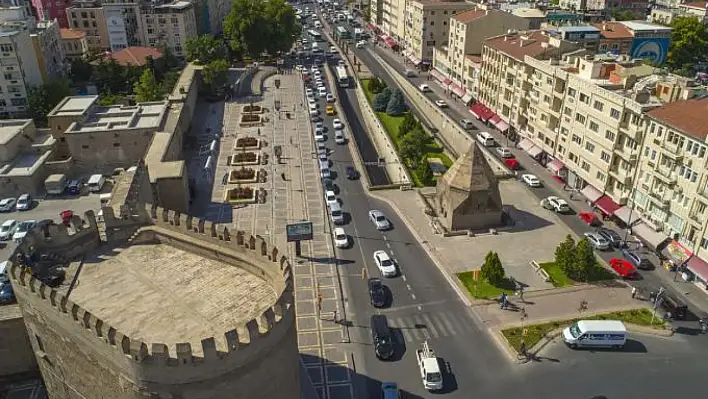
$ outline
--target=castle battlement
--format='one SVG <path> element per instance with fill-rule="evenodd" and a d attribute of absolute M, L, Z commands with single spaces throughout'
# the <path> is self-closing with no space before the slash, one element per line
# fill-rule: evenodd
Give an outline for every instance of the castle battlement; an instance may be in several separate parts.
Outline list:
<path fill-rule="evenodd" d="M 105 342 L 126 358 L 143 366 L 155 366 L 176 367 L 180 365 L 197 365 L 212 360 L 243 362 L 273 344 L 268 338 L 274 335 L 285 335 L 294 323 L 293 273 L 290 262 L 260 236 L 247 235 L 242 231 L 231 231 L 225 226 L 157 207 L 146 207 L 147 217 L 137 216 L 131 220 L 115 218 L 110 207 L 102 209 L 106 229 L 121 229 L 120 224 L 133 227 L 138 221 L 143 224 L 128 240 L 128 245 L 139 245 L 161 243 L 190 251 L 204 257 L 216 257 L 220 261 L 233 264 L 264 280 L 272 286 L 278 296 L 276 301 L 255 318 L 226 332 L 222 336 L 204 337 L 200 343 L 192 342 L 171 343 L 176 349 L 174 354 L 169 351 L 170 345 L 158 342 L 150 343 L 132 338 L 82 307 L 70 299 L 70 294 L 51 288 L 32 275 L 30 268 L 17 264 L 15 255 L 10 261 L 10 276 L 21 300 L 27 294 L 32 294 L 79 326 L 88 335 Z M 16 251 L 54 251 L 69 251 L 65 259 L 76 258 L 97 248 L 101 243 L 94 212 L 87 212 L 83 221 L 76 214 L 72 220 L 72 229 L 62 225 L 51 225 L 46 229 L 34 229 L 23 244 Z M 201 345 L 201 357 L 194 354 L 193 345 Z"/>

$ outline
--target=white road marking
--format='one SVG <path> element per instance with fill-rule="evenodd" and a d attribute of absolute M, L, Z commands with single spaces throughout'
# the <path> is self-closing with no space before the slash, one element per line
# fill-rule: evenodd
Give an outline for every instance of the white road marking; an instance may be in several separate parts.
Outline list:
<path fill-rule="evenodd" d="M 413 289 L 412 288 L 408 283 L 407 286 L 406 284 L 407 288 L 409 291 Z"/>
<path fill-rule="evenodd" d="M 416 297 L 414 293 L 411 293 L 411 296 L 413 300 L 416 300 Z"/>
<path fill-rule="evenodd" d="M 403 281 L 405 282 L 406 280 L 406 276 L 405 275 L 401 275 Z"/>

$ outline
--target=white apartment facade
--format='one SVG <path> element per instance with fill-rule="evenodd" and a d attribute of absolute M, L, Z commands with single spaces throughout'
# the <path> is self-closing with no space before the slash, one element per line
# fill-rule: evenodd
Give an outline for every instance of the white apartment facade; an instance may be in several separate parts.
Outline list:
<path fill-rule="evenodd" d="M 18 118 L 25 115 L 27 108 L 27 96 L 28 88 L 43 84 L 43 80 L 39 65 L 28 29 L 3 23 L 0 27 L 0 118 Z"/>
<path fill-rule="evenodd" d="M 186 45 L 186 40 L 197 35 L 197 24 L 195 13 L 194 4 L 190 1 L 180 0 L 154 7 L 148 12 L 144 11 L 141 15 L 142 25 L 144 30 L 145 44 L 151 47 L 157 47 L 162 44 L 166 45 L 176 57 L 185 57 Z"/>
<path fill-rule="evenodd" d="M 384 33 L 390 36 L 395 40 L 399 42 L 403 42 L 405 35 L 405 18 L 406 4 L 407 0 L 377 0 L 371 2 L 371 8 L 372 22 Z"/>
<path fill-rule="evenodd" d="M 61 44 L 61 37 L 59 25 L 57 20 L 51 21 L 40 21 L 37 25 L 37 29 L 30 35 L 32 39 L 35 53 L 43 80 L 46 83 L 52 80 L 65 76 L 66 72 L 64 62 L 65 58 Z"/>
<path fill-rule="evenodd" d="M 434 47 L 443 44 L 448 40 L 450 26 L 455 15 L 474 7 L 466 2 L 454 1 L 412 0 L 407 2 L 405 13 L 405 28 L 403 44 L 406 51 L 406 55 L 413 63 L 432 62 Z"/>

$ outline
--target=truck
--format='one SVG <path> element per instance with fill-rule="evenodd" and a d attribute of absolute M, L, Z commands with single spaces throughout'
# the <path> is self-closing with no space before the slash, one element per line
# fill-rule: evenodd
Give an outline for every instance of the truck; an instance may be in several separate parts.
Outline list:
<path fill-rule="evenodd" d="M 424 341 L 422 345 L 421 349 L 416 350 L 416 355 L 422 381 L 425 389 L 429 391 L 435 391 L 443 389 L 443 380 L 438 359 L 435 353 L 427 341 Z"/>
<path fill-rule="evenodd" d="M 52 195 L 59 195 L 63 193 L 66 187 L 67 179 L 64 174 L 53 174 L 48 176 L 44 184 L 46 193 Z"/>

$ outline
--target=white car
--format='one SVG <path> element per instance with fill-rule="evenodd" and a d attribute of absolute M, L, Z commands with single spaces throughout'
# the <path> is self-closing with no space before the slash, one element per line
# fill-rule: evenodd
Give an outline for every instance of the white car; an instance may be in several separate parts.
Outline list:
<path fill-rule="evenodd" d="M 397 274 L 397 270 L 395 265 L 393 261 L 386 252 L 382 250 L 374 251 L 373 257 L 376 264 L 381 273 L 385 277 L 395 277 Z"/>
<path fill-rule="evenodd" d="M 308 97 L 308 104 L 310 108 L 317 108 L 317 102 L 315 98 L 313 97 Z"/>
<path fill-rule="evenodd" d="M 314 75 L 316 81 L 322 79 L 322 75 L 320 71 L 316 69 L 315 68 Z"/>
<path fill-rule="evenodd" d="M 514 156 L 509 148 L 505 147 L 497 147 L 496 151 L 500 156 L 501 157 L 506 159 L 507 158 L 513 158 Z"/>
<path fill-rule="evenodd" d="M 418 87 L 420 91 L 425 93 L 426 92 L 431 92 L 431 91 L 430 87 L 426 84 L 420 84 Z"/>
<path fill-rule="evenodd" d="M 32 206 L 33 201 L 31 196 L 28 194 L 21 194 L 17 201 L 16 208 L 16 209 L 20 211 L 24 211 L 29 210 Z"/>
<path fill-rule="evenodd" d="M 443 100 L 435 100 L 435 104 L 440 108 L 447 108 L 448 106 L 448 104 Z"/>
<path fill-rule="evenodd" d="M 317 157 L 318 155 L 318 160 L 324 162 L 328 162 L 328 156 L 326 152 L 327 151 L 318 151 Z"/>
<path fill-rule="evenodd" d="M 310 108 L 309 112 L 310 116 L 314 116 L 312 117 L 319 115 L 319 112 L 317 108 Z"/>
<path fill-rule="evenodd" d="M 12 240 L 19 244 L 26 235 L 30 229 L 37 223 L 33 220 L 24 221 L 19 223 L 12 237 Z"/>
<path fill-rule="evenodd" d="M 369 217 L 370 221 L 374 224 L 377 230 L 385 230 L 390 229 L 391 225 L 389 221 L 386 217 L 381 211 L 377 210 L 369 210 Z"/>
<path fill-rule="evenodd" d="M 18 225 L 17 220 L 6 220 L 0 227 L 0 240 L 5 241 L 11 239 Z"/>
<path fill-rule="evenodd" d="M 305 92 L 308 99 L 314 97 L 314 92 L 311 88 L 307 88 Z"/>
<path fill-rule="evenodd" d="M 342 130 L 335 130 L 335 137 L 334 137 L 336 145 L 337 144 L 345 144 L 346 142 L 346 140 L 344 136 L 344 131 Z"/>
<path fill-rule="evenodd" d="M 555 196 L 549 196 L 541 201 L 541 206 L 547 209 L 552 210 L 558 213 L 565 213 L 570 211 L 569 204 L 563 199 L 559 197 Z"/>
<path fill-rule="evenodd" d="M 323 131 L 315 131 L 315 135 L 314 137 L 317 143 L 318 142 L 322 142 L 326 141 L 326 138 Z"/>
<path fill-rule="evenodd" d="M 338 65 L 341 66 L 346 66 L 346 64 L 344 60 L 340 59 L 338 62 Z"/>
<path fill-rule="evenodd" d="M 305 70 L 305 67 L 302 65 L 296 65 L 295 70 L 297 71 L 301 71 Z"/>
<path fill-rule="evenodd" d="M 328 190 L 325 193 L 325 199 L 327 204 L 334 203 L 338 203 L 338 200 L 334 191 Z"/>
<path fill-rule="evenodd" d="M 339 119 L 337 118 L 333 120 L 333 128 L 336 130 L 340 130 L 344 129 L 344 125 L 342 121 Z"/>
<path fill-rule="evenodd" d="M 0 212 L 10 212 L 14 210 L 15 210 L 16 203 L 16 199 L 14 198 L 6 198 L 1 200 L 0 201 Z"/>
<path fill-rule="evenodd" d="M 523 174 L 521 177 L 523 182 L 529 186 L 530 187 L 540 187 L 541 185 L 540 181 L 535 175 L 531 174 Z"/>
<path fill-rule="evenodd" d="M 316 75 L 318 72 L 319 74 L 319 70 L 317 66 L 317 65 L 312 65 L 310 69 L 312 73 Z"/>
<path fill-rule="evenodd" d="M 358 49 L 362 49 L 366 45 L 366 41 L 365 40 L 361 40 L 356 43 L 356 48 Z"/>
<path fill-rule="evenodd" d="M 324 123 L 322 122 L 316 122 L 315 125 L 315 129 L 320 129 L 324 130 Z"/>
<path fill-rule="evenodd" d="M 601 250 L 606 250 L 610 248 L 610 242 L 599 234 L 594 232 L 587 232 L 583 234 L 588 240 L 591 245 L 596 249 Z"/>
<path fill-rule="evenodd" d="M 343 228 L 339 227 L 334 229 L 333 234 L 335 245 L 338 248 L 345 248 L 349 246 L 349 240 L 348 236 Z"/>
<path fill-rule="evenodd" d="M 335 54 L 337 53 L 337 50 L 335 46 L 330 46 L 329 49 L 330 53 Z"/>
<path fill-rule="evenodd" d="M 326 102 L 330 103 L 334 103 L 336 100 L 333 94 L 332 93 L 328 93 L 326 97 Z"/>

